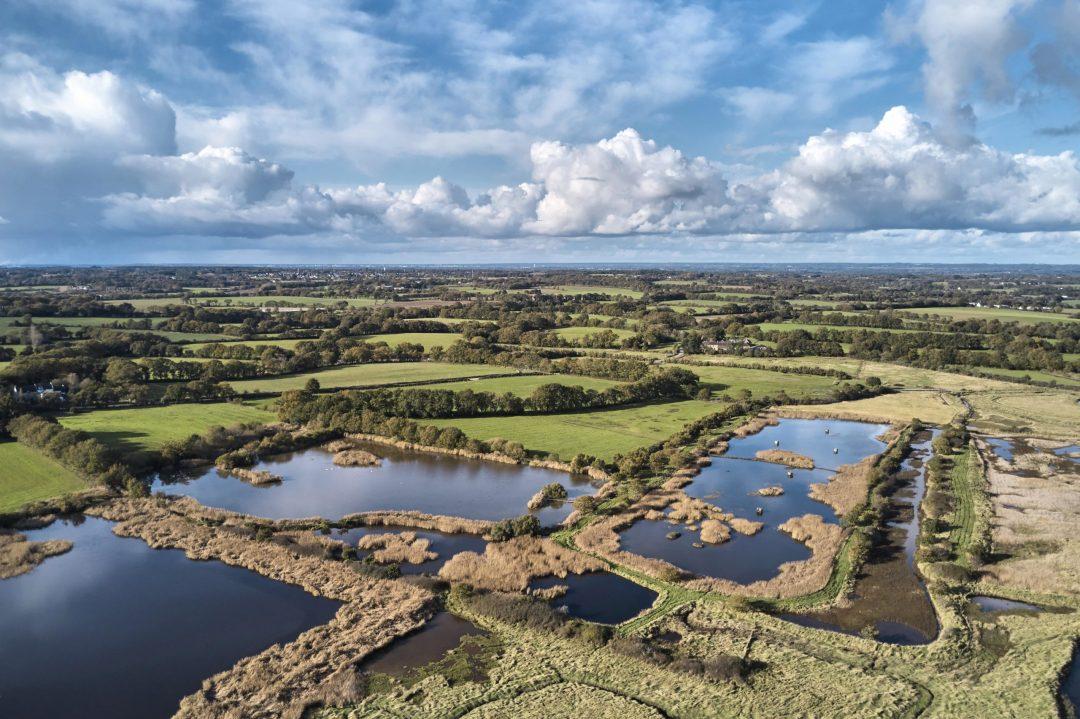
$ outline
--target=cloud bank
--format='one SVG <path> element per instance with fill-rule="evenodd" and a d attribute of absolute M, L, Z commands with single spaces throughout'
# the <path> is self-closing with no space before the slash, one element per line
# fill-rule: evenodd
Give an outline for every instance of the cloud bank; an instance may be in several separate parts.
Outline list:
<path fill-rule="evenodd" d="M 730 241 L 821 233 L 861 233 L 894 230 L 969 230 L 996 233 L 1080 232 L 1080 162 L 1072 151 L 1053 155 L 1005 152 L 972 140 L 957 142 L 950 129 L 940 131 L 901 105 L 888 110 L 871 130 L 850 132 L 826 131 L 807 138 L 790 158 L 775 170 L 735 181 L 725 177 L 721 164 L 656 143 L 630 128 L 593 143 L 533 142 L 528 152 L 529 177 L 519 183 L 471 193 L 443 176 L 406 189 L 381 183 L 331 188 L 296 183 L 292 170 L 237 147 L 207 146 L 197 152 L 177 153 L 175 109 L 163 95 L 111 73 L 54 72 L 19 54 L 0 57 L 0 156 L 0 243 L 59 235 L 153 237 L 195 236 L 243 240 L 289 236 L 390 243 L 426 239 L 616 238 L 725 237 Z"/>

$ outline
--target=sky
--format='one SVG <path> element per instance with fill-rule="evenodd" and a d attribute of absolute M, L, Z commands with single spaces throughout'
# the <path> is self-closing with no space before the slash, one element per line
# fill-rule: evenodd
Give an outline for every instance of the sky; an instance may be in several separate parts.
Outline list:
<path fill-rule="evenodd" d="M 514 1 L 427 0 L 10 0 L 0 3 L 0 263 L 216 263 L 763 262 L 1080 262 L 1080 0 L 895 0 L 679 2 L 632 0 Z"/>

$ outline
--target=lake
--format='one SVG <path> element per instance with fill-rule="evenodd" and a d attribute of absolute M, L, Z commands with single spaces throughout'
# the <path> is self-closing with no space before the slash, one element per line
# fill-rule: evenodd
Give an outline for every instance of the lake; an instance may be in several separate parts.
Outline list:
<path fill-rule="evenodd" d="M 693 546 L 699 542 L 698 534 L 679 525 L 657 520 L 639 520 L 619 534 L 622 550 L 645 556 L 658 558 L 697 575 L 725 579 L 744 584 L 775 577 L 783 563 L 810 559 L 811 551 L 778 528 L 789 519 L 807 514 L 819 514 L 827 523 L 838 523 L 838 518 L 830 506 L 809 497 L 810 484 L 828 482 L 833 472 L 822 468 L 811 470 L 789 468 L 783 465 L 755 460 L 756 451 L 775 448 L 778 441 L 781 448 L 814 458 L 816 466 L 837 466 L 857 462 L 884 449 L 885 443 L 876 438 L 888 429 L 888 425 L 836 420 L 781 419 L 778 425 L 766 427 L 761 433 L 731 440 L 726 454 L 713 459 L 683 490 L 688 496 L 707 501 L 738 517 L 763 522 L 765 526 L 757 535 L 746 536 L 733 532 L 729 541 L 716 545 Z M 770 486 L 782 486 L 785 493 L 777 496 L 760 496 L 756 491 Z M 668 539 L 670 532 L 681 532 L 679 537 Z"/>
<path fill-rule="evenodd" d="M 141 540 L 115 536 L 108 521 L 89 517 L 84 520 L 58 521 L 47 528 L 26 532 L 30 540 L 67 539 L 75 544 L 70 552 L 49 559 L 29 573 L 0 582 L 0 717 L 7 719 L 108 717 L 112 719 L 148 719 L 172 716 L 181 698 L 200 689 L 202 680 L 274 644 L 289 642 L 302 632 L 331 620 L 340 603 L 311 595 L 300 588 L 272 580 L 242 568 L 187 559 L 181 550 L 153 550 Z"/>
<path fill-rule="evenodd" d="M 283 477 L 280 483 L 258 486 L 227 475 L 212 467 L 193 474 L 177 474 L 157 478 L 151 490 L 191 496 L 204 505 L 272 519 L 319 517 L 335 520 L 352 513 L 382 510 L 409 510 L 477 519 L 496 520 L 525 515 L 528 501 L 542 486 L 555 481 L 567 488 L 570 499 L 594 491 L 589 479 L 550 469 L 500 463 L 438 454 L 404 450 L 367 443 L 361 446 L 382 458 L 381 467 L 341 467 L 332 463 L 333 454 L 319 447 L 265 458 L 253 467 Z M 558 524 L 573 510 L 569 500 L 556 507 L 546 507 L 532 513 L 544 524 Z"/>

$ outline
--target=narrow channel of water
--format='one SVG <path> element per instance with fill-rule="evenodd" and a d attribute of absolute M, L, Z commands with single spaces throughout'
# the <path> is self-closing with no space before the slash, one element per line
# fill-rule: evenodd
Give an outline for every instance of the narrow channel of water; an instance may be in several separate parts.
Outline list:
<path fill-rule="evenodd" d="M 178 474 L 156 479 L 152 490 L 191 496 L 205 505 L 273 519 L 319 517 L 335 520 L 352 513 L 380 510 L 409 510 L 471 518 L 495 520 L 525 515 L 529 499 L 543 486 L 554 481 L 565 486 L 571 499 L 594 490 L 587 477 L 573 476 L 554 470 L 469 459 L 433 453 L 416 452 L 378 445 L 363 446 L 383 459 L 380 467 L 341 467 L 333 464 L 333 455 L 319 447 L 263 459 L 254 468 L 283 477 L 283 482 L 258 487 L 209 467 L 193 475 Z M 573 510 L 569 500 L 556 507 L 546 507 L 532 513 L 544 524 L 557 524 Z"/>
<path fill-rule="evenodd" d="M 112 719 L 151 719 L 173 715 L 181 698 L 199 689 L 202 680 L 276 643 L 286 643 L 308 629 L 331 620 L 340 603 L 306 594 L 302 589 L 215 561 L 200 562 L 187 559 L 181 550 L 154 550 L 138 539 L 117 537 L 106 520 L 88 518 L 61 522 L 26 533 L 31 540 L 67 539 L 75 544 L 70 553 L 50 558 L 27 574 L 0 582 L 0 715 L 6 719 L 108 717 Z"/>
<path fill-rule="evenodd" d="M 936 430 L 917 437 L 899 471 L 902 482 L 892 494 L 884 541 L 873 549 L 856 582 L 854 596 L 847 605 L 809 614 L 782 614 L 781 618 L 802 625 L 857 635 L 864 627 L 873 626 L 879 641 L 896 644 L 912 645 L 930 642 L 938 631 L 937 617 L 925 586 L 915 569 L 915 555 L 919 531 L 919 506 L 925 493 L 926 463 L 930 460 L 932 439 L 937 434 Z"/>
<path fill-rule="evenodd" d="M 1061 690 L 1062 703 L 1069 719 L 1075 719 L 1080 716 L 1080 649 L 1074 649 L 1073 659 L 1062 683 Z"/>
<path fill-rule="evenodd" d="M 333 531 L 329 537 L 355 547 L 361 536 L 407 532 L 413 532 L 417 537 L 429 540 L 429 551 L 436 553 L 437 558 L 418 564 L 403 563 L 399 564 L 402 574 L 436 574 L 446 562 L 455 555 L 464 551 L 471 551 L 483 554 L 488 543 L 481 537 L 468 534 L 452 534 L 429 530 L 422 530 L 405 527 L 381 526 L 379 527 L 360 527 Z M 362 558 L 370 553 L 362 550 L 357 553 Z"/>
<path fill-rule="evenodd" d="M 610 572 L 601 571 L 582 574 L 570 574 L 563 578 L 552 576 L 536 579 L 529 585 L 531 589 L 544 589 L 560 585 L 567 586 L 567 593 L 552 601 L 553 606 L 565 610 L 570 616 L 587 621 L 608 624 L 618 624 L 633 618 L 652 605 L 658 596 L 656 592 Z"/>

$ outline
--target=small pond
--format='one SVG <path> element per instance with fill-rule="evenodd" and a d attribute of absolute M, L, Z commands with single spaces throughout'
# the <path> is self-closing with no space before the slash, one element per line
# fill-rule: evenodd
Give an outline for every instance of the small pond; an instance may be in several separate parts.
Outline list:
<path fill-rule="evenodd" d="M 781 618 L 805 626 L 852 634 L 873 625 L 878 640 L 886 643 L 910 645 L 927 643 L 936 636 L 938 629 L 936 614 L 924 584 L 917 573 L 914 562 L 919 530 L 919 514 L 917 509 L 925 493 L 926 467 L 932 452 L 931 446 L 936 430 L 915 438 L 898 474 L 899 483 L 890 497 L 884 542 L 874 547 L 856 581 L 852 602 L 841 608 L 835 607 L 811 614 L 782 614 Z"/>
<path fill-rule="evenodd" d="M 437 554 L 437 558 L 418 564 L 403 563 L 399 565 L 402 574 L 436 574 L 451 557 L 463 551 L 471 551 L 483 554 L 488 543 L 481 537 L 469 534 L 452 534 L 435 531 L 392 526 L 381 526 L 377 527 L 358 527 L 345 530 L 335 530 L 326 537 L 344 542 L 354 547 L 362 536 L 406 532 L 412 532 L 419 538 L 429 539 L 429 550 Z M 362 558 L 370 552 L 360 550 L 357 555 Z"/>
<path fill-rule="evenodd" d="M 570 499 L 594 491 L 588 478 L 548 469 L 468 459 L 433 453 L 407 451 L 380 445 L 363 445 L 382 459 L 381 467 L 341 467 L 332 463 L 333 454 L 319 447 L 266 458 L 253 467 L 284 478 L 280 483 L 258 486 L 227 475 L 212 467 L 192 475 L 174 475 L 157 479 L 151 490 L 191 496 L 204 505 L 272 519 L 319 517 L 335 520 L 352 513 L 381 510 L 410 510 L 469 518 L 495 520 L 523 515 L 530 498 L 547 483 L 558 482 L 567 488 Z M 533 512 L 543 524 L 557 524 L 573 510 L 569 501 Z"/>
<path fill-rule="evenodd" d="M 310 595 L 298 587 L 270 580 L 253 572 L 214 561 L 201 563 L 187 559 L 181 550 L 154 550 L 138 539 L 116 537 L 105 519 L 58 521 L 46 528 L 26 533 L 31 540 L 67 539 L 75 544 L 71 552 L 50 558 L 27 574 L 0 582 L 0 713 L 5 719 L 109 717 L 113 719 L 148 719 L 172 716 L 181 698 L 199 689 L 202 680 L 276 643 L 287 643 L 306 630 L 331 620 L 340 603 Z"/>
<path fill-rule="evenodd" d="M 970 597 L 971 602 L 981 613 L 1008 613 L 1031 612 L 1038 612 L 1042 611 L 1042 607 L 1029 603 L 997 597 L 978 595 Z"/>
<path fill-rule="evenodd" d="M 610 572 L 601 571 L 583 574 L 569 574 L 564 578 L 550 576 L 535 580 L 529 585 L 531 589 L 543 589 L 561 585 L 568 587 L 566 594 L 552 601 L 553 606 L 565 610 L 570 616 L 587 621 L 608 624 L 618 624 L 633 618 L 652 605 L 658 596 L 656 592 Z"/>
<path fill-rule="evenodd" d="M 789 450 L 813 459 L 816 467 L 834 470 L 842 465 L 854 463 L 881 451 L 885 445 L 877 437 L 889 429 L 889 425 L 850 421 L 814 419 L 781 419 L 777 425 L 768 426 L 758 433 L 742 438 L 734 439 L 730 442 L 726 457 L 753 459 L 758 451 L 772 449 Z"/>
<path fill-rule="evenodd" d="M 441 659 L 449 651 L 459 646 L 462 639 L 468 636 L 487 634 L 471 623 L 445 611 L 437 614 L 418 630 L 394 641 L 389 645 L 371 655 L 360 664 L 360 669 L 365 672 L 386 674 L 398 676 L 411 670 Z"/>

